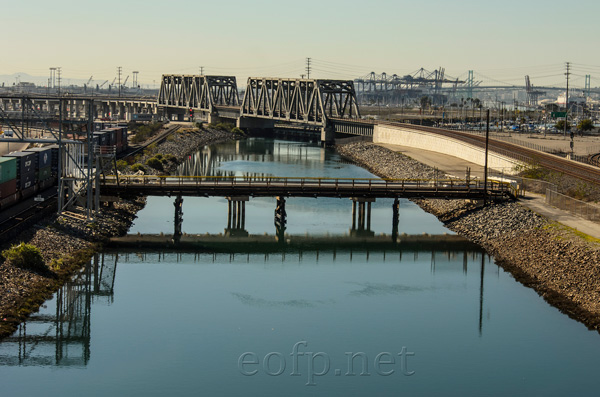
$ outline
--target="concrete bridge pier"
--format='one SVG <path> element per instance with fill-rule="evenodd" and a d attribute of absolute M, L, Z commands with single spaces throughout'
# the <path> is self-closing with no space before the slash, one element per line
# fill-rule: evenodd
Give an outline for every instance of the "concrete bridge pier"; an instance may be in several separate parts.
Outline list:
<path fill-rule="evenodd" d="M 323 127 L 321 130 L 321 145 L 323 146 L 330 145 L 335 143 L 335 132 L 333 128 L 331 127 Z"/>
<path fill-rule="evenodd" d="M 283 242 L 285 237 L 285 233 L 287 221 L 287 214 L 285 208 L 286 200 L 285 202 L 285 197 L 277 196 L 276 198 L 277 202 L 274 217 L 274 224 L 276 228 L 276 235 L 277 241 Z"/>
<path fill-rule="evenodd" d="M 352 227 L 350 232 L 351 236 L 374 236 L 374 233 L 371 229 L 371 206 L 374 201 L 375 203 L 375 198 L 354 197 L 350 199 L 353 201 L 352 208 Z"/>
<path fill-rule="evenodd" d="M 228 201 L 228 210 L 227 227 L 225 231 L 225 236 L 248 236 L 248 233 L 245 229 L 245 203 L 249 200 L 249 196 L 233 196 L 231 197 L 227 197 Z"/>
<path fill-rule="evenodd" d="M 183 214 L 182 209 L 183 199 L 181 195 L 178 195 L 174 202 L 175 211 L 174 218 L 174 229 L 173 238 L 174 242 L 179 242 L 181 238 L 182 234 L 182 230 Z"/>
<path fill-rule="evenodd" d="M 399 221 L 399 200 L 397 197 L 394 201 L 393 206 L 392 228 L 392 240 L 393 242 L 397 242 L 398 237 Z"/>

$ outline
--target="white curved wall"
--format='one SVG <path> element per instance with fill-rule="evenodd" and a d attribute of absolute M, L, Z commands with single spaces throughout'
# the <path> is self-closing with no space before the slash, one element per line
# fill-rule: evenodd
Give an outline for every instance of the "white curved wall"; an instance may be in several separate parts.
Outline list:
<path fill-rule="evenodd" d="M 415 130 L 409 128 L 397 126 L 376 125 L 374 128 L 373 139 L 373 143 L 379 143 L 392 144 L 432 151 L 460 158 L 482 166 L 485 166 L 485 150 L 481 148 L 447 137 L 423 131 Z M 512 174 L 516 173 L 515 166 L 522 164 L 518 161 L 490 151 L 488 158 L 488 168 L 503 172 L 506 174 Z"/>

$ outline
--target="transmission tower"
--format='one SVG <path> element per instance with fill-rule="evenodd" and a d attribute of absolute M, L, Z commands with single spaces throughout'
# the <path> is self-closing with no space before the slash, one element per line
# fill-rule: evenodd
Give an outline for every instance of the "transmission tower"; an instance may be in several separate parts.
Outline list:
<path fill-rule="evenodd" d="M 307 78 L 310 79 L 311 65 L 311 58 L 306 58 L 307 63 L 306 70 L 307 74 Z"/>
<path fill-rule="evenodd" d="M 58 74 L 57 80 L 58 84 L 58 94 L 60 97 L 61 77 L 61 67 L 57 67 L 56 69 Z"/>
<path fill-rule="evenodd" d="M 121 80 L 122 68 L 120 65 L 118 68 L 117 66 L 118 80 L 118 88 L 119 86 L 118 95 L 120 98 L 121 94 Z"/>
<path fill-rule="evenodd" d="M 568 117 L 569 105 L 569 77 L 571 73 L 570 72 L 570 62 L 566 62 L 566 85 L 565 106 L 565 112 L 564 131 L 564 135 L 566 138 L 567 128 Z M 572 144 L 571 147 L 572 149 Z"/>

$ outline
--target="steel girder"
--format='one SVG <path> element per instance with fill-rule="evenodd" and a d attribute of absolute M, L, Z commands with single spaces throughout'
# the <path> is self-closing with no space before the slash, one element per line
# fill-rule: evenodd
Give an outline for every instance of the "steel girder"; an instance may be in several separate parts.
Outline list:
<path fill-rule="evenodd" d="M 162 106 L 183 108 L 201 110 L 211 112 L 213 111 L 213 106 L 240 106 L 236 80 L 235 76 L 213 76 L 191 75 L 163 75 L 158 98 L 158 105 Z"/>
<path fill-rule="evenodd" d="M 271 119 L 308 124 L 326 126 L 328 118 L 346 118 L 351 119 L 360 118 L 360 114 L 356 99 L 353 81 L 335 80 L 283 79 L 257 78 L 249 78 L 241 109 L 241 116 Z"/>

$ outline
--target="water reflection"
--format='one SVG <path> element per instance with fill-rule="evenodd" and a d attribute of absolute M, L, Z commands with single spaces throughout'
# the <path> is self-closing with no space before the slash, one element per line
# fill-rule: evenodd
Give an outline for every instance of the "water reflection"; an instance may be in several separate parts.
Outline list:
<path fill-rule="evenodd" d="M 302 165 L 301 171 L 306 167 L 322 169 L 326 157 L 332 154 L 325 149 L 305 143 L 266 140 L 259 138 L 250 138 L 246 139 L 228 142 L 213 146 L 206 146 L 191 156 L 179 166 L 178 171 L 179 175 L 194 176 L 240 176 L 244 175 L 256 177 L 261 176 L 280 176 L 299 172 L 298 165 Z M 272 167 L 271 163 L 277 163 L 277 168 Z"/>
<path fill-rule="evenodd" d="M 39 312 L 30 316 L 11 337 L 4 339 L 0 345 L 0 365 L 11 366 L 71 366 L 80 367 L 88 364 L 91 353 L 91 308 L 93 303 L 113 304 L 117 256 L 106 256 L 102 254 L 96 254 L 90 262 L 55 294 L 54 298 L 46 303 Z"/>

